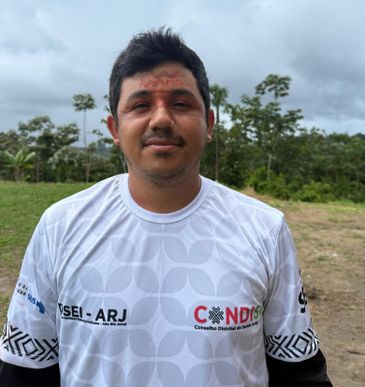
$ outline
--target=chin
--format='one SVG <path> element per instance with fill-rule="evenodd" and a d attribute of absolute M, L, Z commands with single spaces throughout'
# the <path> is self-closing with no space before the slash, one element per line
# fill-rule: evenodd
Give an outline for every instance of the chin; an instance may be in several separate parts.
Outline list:
<path fill-rule="evenodd" d="M 162 185 L 168 184 L 169 185 L 173 184 L 175 185 L 185 180 L 187 176 L 187 171 L 185 167 L 183 168 L 170 169 L 166 170 L 158 169 L 146 171 L 146 177 L 150 180 L 157 183 L 157 184 Z"/>

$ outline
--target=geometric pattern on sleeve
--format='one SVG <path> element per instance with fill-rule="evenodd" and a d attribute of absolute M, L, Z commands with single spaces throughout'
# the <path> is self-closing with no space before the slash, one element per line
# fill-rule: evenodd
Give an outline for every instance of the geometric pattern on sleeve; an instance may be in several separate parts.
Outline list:
<path fill-rule="evenodd" d="M 312 328 L 308 328 L 308 330 L 299 334 L 294 334 L 289 336 L 281 335 L 276 336 L 268 335 L 264 336 L 265 347 L 266 353 L 277 359 L 295 359 L 302 358 L 317 352 L 319 345 L 319 341 L 318 337 L 316 333 Z"/>
<path fill-rule="evenodd" d="M 52 340 L 31 338 L 29 334 L 23 332 L 18 328 L 8 323 L 5 325 L 4 332 L 1 338 L 3 348 L 14 355 L 22 357 L 25 356 L 33 360 L 40 362 L 59 358 L 58 357 L 58 338 L 50 339 Z"/>

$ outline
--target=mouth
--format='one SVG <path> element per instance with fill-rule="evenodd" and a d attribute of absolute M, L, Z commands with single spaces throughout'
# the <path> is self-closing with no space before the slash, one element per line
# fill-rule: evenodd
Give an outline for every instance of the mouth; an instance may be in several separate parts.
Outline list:
<path fill-rule="evenodd" d="M 177 148 L 181 148 L 184 144 L 184 142 L 182 138 L 178 137 L 162 136 L 164 137 L 155 136 L 151 136 L 143 140 L 141 145 L 145 148 L 149 148 L 154 150 L 158 152 L 168 152 L 176 150 Z"/>
<path fill-rule="evenodd" d="M 181 141 L 170 139 L 156 138 L 152 138 L 144 142 L 143 146 L 182 146 L 182 145 Z"/>

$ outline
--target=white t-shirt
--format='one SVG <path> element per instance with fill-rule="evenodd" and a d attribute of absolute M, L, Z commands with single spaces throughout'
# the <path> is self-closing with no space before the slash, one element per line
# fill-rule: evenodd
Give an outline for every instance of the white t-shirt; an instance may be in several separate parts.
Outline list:
<path fill-rule="evenodd" d="M 59 363 L 62 387 L 137 386 L 195 387 L 206 386 L 266 386 L 269 381 L 264 354 L 289 362 L 298 362 L 314 356 L 318 349 L 318 341 L 307 308 L 292 238 L 281 212 L 251 198 L 204 178 L 199 195 L 188 206 L 174 213 L 159 214 L 146 211 L 134 202 L 128 190 L 128 175 L 117 175 L 52 205 L 42 216 L 26 252 L 21 272 L 10 306 L 0 351 L 0 357 L 5 362 L 31 368 L 43 368 Z"/>

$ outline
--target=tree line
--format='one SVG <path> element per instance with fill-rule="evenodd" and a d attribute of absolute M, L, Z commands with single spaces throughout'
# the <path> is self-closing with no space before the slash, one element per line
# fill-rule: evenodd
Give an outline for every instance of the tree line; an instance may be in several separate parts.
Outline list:
<path fill-rule="evenodd" d="M 278 198 L 310 201 L 349 200 L 361 202 L 365 201 L 365 134 L 352 135 L 335 133 L 328 134 L 317 128 L 309 129 L 301 126 L 302 109 L 283 110 L 282 101 L 289 93 L 291 78 L 270 73 L 256 88 L 253 96 L 242 95 L 239 102 L 235 104 L 228 103 L 228 89 L 215 84 L 211 86 L 211 98 L 216 117 L 215 131 L 212 143 L 208 145 L 201 163 L 201 174 L 234 188 L 253 187 L 258 193 L 268 193 Z M 35 182 L 97 181 L 112 175 L 126 171 L 126 164 L 122 153 L 112 145 L 112 138 L 106 137 L 98 128 L 91 131 L 98 139 L 89 144 L 86 125 L 86 112 L 96 107 L 94 97 L 89 93 L 74 95 L 73 100 L 74 109 L 83 113 L 82 131 L 74 122 L 56 127 L 48 116 L 37 116 L 25 123 L 20 121 L 17 129 L 0 133 L 0 179 Z M 83 146 L 74 146 L 82 134 Z"/>

